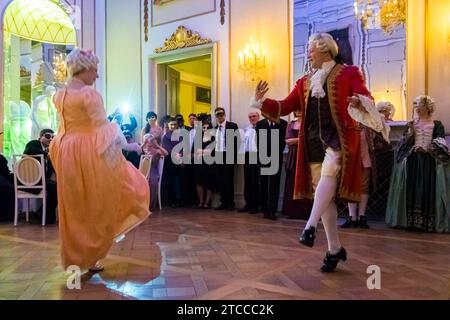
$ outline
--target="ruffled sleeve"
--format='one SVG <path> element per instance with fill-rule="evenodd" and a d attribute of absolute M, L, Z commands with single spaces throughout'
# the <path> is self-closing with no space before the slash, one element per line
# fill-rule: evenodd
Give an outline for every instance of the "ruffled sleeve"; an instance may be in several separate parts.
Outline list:
<path fill-rule="evenodd" d="M 382 115 L 378 112 L 376 108 L 373 100 L 366 96 L 360 94 L 356 94 L 360 100 L 363 107 L 366 110 L 364 111 L 349 106 L 348 111 L 349 115 L 356 121 L 382 134 L 383 138 L 389 143 L 389 138 L 390 128 L 385 122 Z"/>
<path fill-rule="evenodd" d="M 353 95 L 357 95 L 365 111 L 360 110 L 349 106 L 347 110 L 350 116 L 355 120 L 372 129 L 377 132 L 381 133 L 384 139 L 389 143 L 389 137 L 390 127 L 385 122 L 382 115 L 378 111 L 375 106 L 374 100 L 367 88 L 361 71 L 356 66 L 348 66 L 350 74 L 350 79 Z"/>
<path fill-rule="evenodd" d="M 92 88 L 85 89 L 84 104 L 88 115 L 93 125 L 96 129 L 95 138 L 95 144 L 98 154 L 104 155 L 108 163 L 111 167 L 115 167 L 121 155 L 121 150 L 127 143 L 120 128 L 116 123 L 112 123 L 108 121 L 102 98 L 99 93 Z"/>

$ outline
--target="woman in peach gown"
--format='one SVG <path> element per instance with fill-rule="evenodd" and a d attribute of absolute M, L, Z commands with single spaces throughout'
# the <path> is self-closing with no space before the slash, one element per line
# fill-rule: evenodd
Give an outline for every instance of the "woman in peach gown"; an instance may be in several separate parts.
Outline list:
<path fill-rule="evenodd" d="M 98 261 L 106 256 L 114 241 L 122 238 L 124 234 L 143 222 L 149 215 L 149 186 L 144 176 L 130 163 L 126 161 L 121 152 L 121 148 L 126 141 L 117 124 L 108 122 L 101 96 L 91 86 L 98 77 L 97 72 L 98 58 L 90 51 L 76 49 L 67 56 L 67 66 L 70 79 L 65 89 L 61 90 L 55 95 L 54 100 L 61 122 L 59 132 L 50 146 L 50 156 L 55 169 L 58 181 L 58 203 L 59 225 L 62 254 L 62 263 L 65 269 L 71 265 L 76 265 L 82 270 L 88 269 L 92 272 L 103 271 L 103 266 Z"/>

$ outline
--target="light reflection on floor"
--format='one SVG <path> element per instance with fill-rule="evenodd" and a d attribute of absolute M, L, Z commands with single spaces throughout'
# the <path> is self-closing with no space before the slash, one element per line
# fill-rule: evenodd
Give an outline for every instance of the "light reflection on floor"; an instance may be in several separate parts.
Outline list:
<path fill-rule="evenodd" d="M 9 224 L 0 224 L 0 299 L 132 299 L 147 300 L 170 299 L 364 299 L 450 299 L 450 235 L 417 233 L 388 229 L 381 223 L 371 223 L 372 228 L 368 230 L 357 229 L 340 230 L 340 237 L 348 252 L 348 261 L 339 265 L 337 272 L 323 275 L 319 270 L 326 248 L 326 241 L 323 227 L 319 227 L 316 244 L 312 249 L 300 246 L 297 241 L 298 233 L 304 226 L 305 222 L 280 218 L 276 221 L 265 220 L 262 216 L 235 212 L 187 209 L 174 209 L 156 213 L 119 243 L 113 245 L 109 255 L 104 261 L 105 271 L 94 275 L 82 276 L 82 290 L 69 290 L 66 285 L 67 277 L 60 265 L 59 237 L 56 225 L 44 227 L 23 222 L 16 228 Z M 382 271 L 382 290 L 368 290 L 366 285 L 368 265 L 378 265 Z"/>

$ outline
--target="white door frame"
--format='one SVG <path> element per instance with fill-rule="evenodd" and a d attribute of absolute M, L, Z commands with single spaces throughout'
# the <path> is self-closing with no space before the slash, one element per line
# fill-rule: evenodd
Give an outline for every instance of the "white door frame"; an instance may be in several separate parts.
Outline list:
<path fill-rule="evenodd" d="M 211 108 L 213 109 L 218 106 L 218 51 L 218 42 L 214 42 L 208 44 L 171 51 L 158 54 L 153 54 L 148 57 L 149 61 L 149 101 L 152 108 L 158 115 L 166 115 L 166 107 L 165 80 L 166 76 L 165 71 L 166 65 L 177 61 L 210 55 L 211 59 Z M 214 113 L 212 109 L 210 113 Z"/>

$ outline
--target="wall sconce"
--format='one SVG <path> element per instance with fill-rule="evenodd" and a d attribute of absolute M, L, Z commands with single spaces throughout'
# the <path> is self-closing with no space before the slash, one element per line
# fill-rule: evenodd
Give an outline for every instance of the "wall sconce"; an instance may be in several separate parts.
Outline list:
<path fill-rule="evenodd" d="M 261 51 L 259 44 L 258 44 L 253 41 L 253 37 L 250 37 L 250 42 L 246 44 L 245 50 L 238 52 L 239 58 L 239 65 L 238 70 L 244 74 L 248 80 L 252 81 L 252 82 L 260 80 L 265 77 L 266 69 L 266 51 L 264 50 Z"/>

